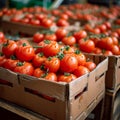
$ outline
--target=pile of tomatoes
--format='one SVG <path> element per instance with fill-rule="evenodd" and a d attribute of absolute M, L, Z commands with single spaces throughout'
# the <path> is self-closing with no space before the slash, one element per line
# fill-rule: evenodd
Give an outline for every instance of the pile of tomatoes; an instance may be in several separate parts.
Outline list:
<path fill-rule="evenodd" d="M 0 66 L 18 73 L 26 74 L 32 76 L 34 76 L 38 78 L 43 78 L 46 80 L 48 80 L 56 82 L 70 82 L 83 75 L 95 69 L 96 65 L 93 61 L 88 60 L 85 55 L 81 52 L 80 53 L 78 46 L 74 44 L 76 43 L 76 38 L 73 36 L 66 36 L 67 31 L 64 29 L 59 28 L 54 34 L 57 38 L 53 40 L 54 37 L 51 37 L 50 34 L 43 35 L 43 37 L 41 40 L 41 34 L 37 33 L 33 36 L 33 40 L 32 41 L 34 44 L 25 39 L 21 39 L 17 41 L 9 40 L 5 39 L 3 43 L 2 42 L 2 46 L 0 54 Z M 61 34 L 57 34 L 60 32 L 61 30 Z M 63 40 L 61 42 L 60 38 L 61 39 Z"/>

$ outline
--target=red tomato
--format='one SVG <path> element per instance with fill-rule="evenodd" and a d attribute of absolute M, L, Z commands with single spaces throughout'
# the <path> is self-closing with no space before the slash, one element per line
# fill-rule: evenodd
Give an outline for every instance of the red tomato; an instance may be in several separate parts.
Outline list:
<path fill-rule="evenodd" d="M 118 46 L 116 45 L 112 45 L 111 48 L 112 53 L 115 55 L 120 55 L 120 50 Z"/>
<path fill-rule="evenodd" d="M 106 50 L 102 53 L 104 54 L 102 55 L 109 56 L 114 54 L 109 50 Z"/>
<path fill-rule="evenodd" d="M 5 36 L 3 32 L 0 32 L 0 40 L 4 40 L 5 38 Z"/>
<path fill-rule="evenodd" d="M 58 82 L 67 82 L 68 83 L 76 79 L 77 77 L 73 74 L 67 73 L 63 73 L 65 74 L 58 75 Z"/>
<path fill-rule="evenodd" d="M 44 38 L 44 40 L 50 40 L 57 41 L 57 36 L 54 34 L 46 34 Z"/>
<path fill-rule="evenodd" d="M 40 67 L 41 66 L 44 61 L 45 63 L 46 58 L 43 53 L 39 53 L 35 55 L 32 61 L 34 67 Z"/>
<path fill-rule="evenodd" d="M 78 65 L 84 65 L 86 61 L 86 56 L 81 52 L 79 53 L 78 51 L 78 54 L 76 50 L 75 53 L 75 54 L 78 61 Z"/>
<path fill-rule="evenodd" d="M 16 67 L 15 67 L 13 71 L 16 72 L 23 74 L 31 75 L 32 77 L 34 70 L 34 68 L 31 63 L 27 62 L 18 62 Z"/>
<path fill-rule="evenodd" d="M 16 54 L 16 56 L 19 60 L 24 61 L 28 61 L 32 60 L 35 54 L 35 52 L 32 46 L 28 45 L 27 45 L 23 43 L 23 45 L 22 46 L 18 46 L 18 47 L 15 52 Z"/>
<path fill-rule="evenodd" d="M 47 59 L 44 63 L 46 70 L 47 68 L 50 72 L 54 72 L 54 73 L 58 71 L 60 67 L 60 60 L 56 57 L 51 57 L 47 58 Z"/>
<path fill-rule="evenodd" d="M 75 48 L 73 47 L 71 47 L 67 45 L 62 48 L 63 49 L 63 53 L 66 54 L 70 54 L 75 52 Z"/>
<path fill-rule="evenodd" d="M 92 40 L 88 39 L 87 40 L 81 39 L 83 40 L 79 40 L 79 46 L 80 50 L 84 51 L 85 52 L 89 53 L 93 52 L 94 48 L 95 48 L 95 44 Z"/>
<path fill-rule="evenodd" d="M 90 72 L 88 68 L 84 66 L 80 66 L 76 69 L 75 70 L 73 73 L 78 77 L 79 77 Z"/>
<path fill-rule="evenodd" d="M 74 36 L 76 39 L 77 40 L 87 37 L 87 32 L 85 30 L 81 30 L 79 31 L 74 33 Z"/>
<path fill-rule="evenodd" d="M 96 47 L 95 48 L 93 52 L 93 53 L 98 54 L 102 54 L 102 50 L 100 48 Z"/>
<path fill-rule="evenodd" d="M 60 40 L 65 37 L 66 37 L 67 33 L 68 33 L 66 29 L 60 28 L 58 28 L 55 33 L 56 35 L 58 40 Z"/>
<path fill-rule="evenodd" d="M 42 20 L 42 24 L 41 22 L 42 26 L 43 26 L 47 28 L 49 28 L 53 25 L 53 21 L 47 18 L 45 18 Z"/>
<path fill-rule="evenodd" d="M 37 43 L 41 42 L 44 38 L 44 34 L 40 33 L 39 34 L 38 32 L 34 34 L 33 37 L 33 41 Z"/>
<path fill-rule="evenodd" d="M 40 77 L 50 81 L 55 82 L 57 82 L 57 77 L 55 73 L 51 72 L 47 73 L 42 74 L 42 76 Z"/>
<path fill-rule="evenodd" d="M 41 25 L 40 21 L 37 19 L 31 19 L 30 22 L 30 24 L 34 25 L 39 26 Z"/>
<path fill-rule="evenodd" d="M 9 56 L 14 55 L 15 52 L 18 46 L 17 46 L 16 42 L 15 42 L 11 40 L 7 41 L 7 42 L 3 44 L 2 50 L 3 54 L 7 57 L 11 57 Z"/>
<path fill-rule="evenodd" d="M 90 61 L 87 62 L 83 65 L 89 69 L 89 71 L 95 70 L 94 69 L 96 68 L 96 64 L 94 62 Z"/>
<path fill-rule="evenodd" d="M 67 45 L 73 46 L 76 42 L 76 41 L 75 37 L 71 36 L 67 36 L 69 37 L 64 37 L 62 40 L 63 43 Z"/>
<path fill-rule="evenodd" d="M 60 47 L 58 43 L 56 41 L 44 40 L 45 45 L 46 44 L 43 48 L 43 51 L 44 55 L 48 57 L 49 56 L 53 56 L 57 55 L 60 51 Z"/>
<path fill-rule="evenodd" d="M 44 75 L 44 70 L 43 72 L 40 68 L 36 68 L 33 73 L 33 77 L 34 76 L 38 78 L 40 78 L 43 73 Z"/>
<path fill-rule="evenodd" d="M 13 71 L 15 67 L 16 67 L 18 62 L 19 62 L 19 60 L 9 59 L 7 59 L 4 64 L 3 66 L 7 69 L 8 69 Z"/>
<path fill-rule="evenodd" d="M 35 14 L 36 19 L 40 20 L 41 22 L 45 17 L 46 19 L 46 15 L 42 13 L 40 14 Z"/>
<path fill-rule="evenodd" d="M 60 70 L 63 72 L 73 72 L 76 68 L 77 70 L 78 65 L 78 61 L 74 54 L 65 54 L 65 55 L 61 61 L 60 62 Z"/>
<path fill-rule="evenodd" d="M 7 59 L 5 57 L 1 52 L 0 55 L 0 67 L 4 67 L 3 66 Z"/>
<path fill-rule="evenodd" d="M 18 21 L 20 22 L 26 24 L 30 22 L 31 21 L 27 18 L 23 18 Z"/>
<path fill-rule="evenodd" d="M 64 19 L 59 19 L 57 22 L 57 26 L 66 27 L 64 26 L 69 26 L 69 22 Z"/>

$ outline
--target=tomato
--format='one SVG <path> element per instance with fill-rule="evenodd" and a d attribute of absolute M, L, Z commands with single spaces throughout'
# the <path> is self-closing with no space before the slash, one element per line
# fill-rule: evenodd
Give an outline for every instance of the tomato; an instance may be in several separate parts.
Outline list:
<path fill-rule="evenodd" d="M 35 52 L 32 46 L 28 45 L 27 46 L 24 42 L 22 46 L 18 46 L 18 47 L 15 52 L 16 57 L 20 60 L 23 61 L 28 61 L 32 60 L 35 54 Z"/>
<path fill-rule="evenodd" d="M 96 68 L 96 64 L 95 63 L 91 61 L 86 61 L 88 62 L 85 62 L 84 66 L 88 68 L 89 70 L 90 71 L 94 70 Z"/>
<path fill-rule="evenodd" d="M 29 23 L 36 26 L 40 26 L 41 24 L 39 20 L 37 19 L 31 19 Z"/>
<path fill-rule="evenodd" d="M 44 40 L 50 40 L 57 41 L 57 36 L 54 34 L 46 34 L 44 38 Z"/>
<path fill-rule="evenodd" d="M 95 48 L 93 51 L 93 53 L 98 54 L 102 54 L 102 50 L 100 48 L 96 47 Z"/>
<path fill-rule="evenodd" d="M 39 43 L 40 42 L 44 39 L 44 34 L 38 32 L 34 34 L 33 37 L 33 42 Z"/>
<path fill-rule="evenodd" d="M 67 73 L 63 73 L 65 74 L 58 75 L 58 82 L 67 82 L 68 83 L 76 79 L 77 77 L 73 74 Z"/>
<path fill-rule="evenodd" d="M 0 32 L 0 40 L 2 40 L 2 42 L 5 38 L 5 36 L 3 32 Z"/>
<path fill-rule="evenodd" d="M 25 15 L 24 18 L 28 18 L 29 20 L 33 19 L 34 16 L 32 16 L 34 15 L 29 13 Z"/>
<path fill-rule="evenodd" d="M 18 73 L 30 75 L 33 75 L 34 69 L 34 68 L 31 63 L 27 62 L 17 62 L 17 66 L 15 67 L 13 71 Z"/>
<path fill-rule="evenodd" d="M 65 54 L 70 54 L 75 52 L 75 48 L 73 47 L 68 46 L 70 45 L 66 45 L 65 47 L 64 45 L 63 52 Z"/>
<path fill-rule="evenodd" d="M 50 72 L 42 74 L 41 78 L 43 78 L 50 81 L 55 82 L 57 82 L 57 75 L 56 74 L 52 72 Z"/>
<path fill-rule="evenodd" d="M 75 71 L 72 73 L 74 74 L 78 77 L 79 77 L 90 72 L 88 68 L 84 66 L 80 66 L 82 65 L 78 66 L 77 70 L 76 68 Z"/>
<path fill-rule="evenodd" d="M 44 40 L 45 45 L 46 44 L 43 48 L 43 51 L 44 55 L 48 57 L 49 56 L 54 56 L 58 54 L 59 51 L 60 53 L 60 47 L 58 43 L 56 41 Z"/>
<path fill-rule="evenodd" d="M 64 37 L 62 40 L 63 43 L 67 45 L 73 46 L 76 42 L 76 40 L 74 36 L 67 36 L 69 37 Z"/>
<path fill-rule="evenodd" d="M 112 51 L 108 50 L 104 50 L 106 51 L 103 51 L 103 55 L 108 56 L 113 55 Z"/>
<path fill-rule="evenodd" d="M 60 18 L 63 19 L 68 20 L 69 16 L 67 14 L 63 13 L 61 15 L 60 13 Z"/>
<path fill-rule="evenodd" d="M 93 51 L 95 47 L 95 44 L 92 40 L 88 39 L 86 40 L 82 39 L 78 41 L 79 43 L 78 42 L 80 50 L 81 50 L 88 53 L 94 52 Z"/>
<path fill-rule="evenodd" d="M 69 22 L 67 20 L 60 18 L 57 22 L 57 26 L 66 27 L 64 26 L 69 26 Z"/>
<path fill-rule="evenodd" d="M 38 78 L 40 78 L 42 74 L 43 76 L 44 72 L 44 71 L 39 68 L 36 68 L 33 73 L 33 77 L 34 76 Z"/>
<path fill-rule="evenodd" d="M 18 46 L 17 46 L 16 42 L 15 42 L 11 40 L 6 40 L 8 41 L 4 43 L 2 49 L 3 54 L 7 57 L 9 58 L 12 54 L 13 56 L 15 52 Z"/>
<path fill-rule="evenodd" d="M 115 45 L 118 45 L 118 41 L 119 42 L 117 38 L 118 37 L 113 36 L 111 37 L 113 41 L 114 46 Z"/>
<path fill-rule="evenodd" d="M 120 55 L 120 50 L 118 46 L 116 45 L 112 45 L 111 48 L 112 53 L 115 55 Z"/>
<path fill-rule="evenodd" d="M 28 18 L 23 18 L 18 21 L 21 23 L 26 24 L 30 22 Z"/>
<path fill-rule="evenodd" d="M 107 29 L 111 29 L 111 23 L 107 21 L 104 23 L 106 25 Z"/>
<path fill-rule="evenodd" d="M 51 57 L 47 58 L 47 59 L 44 63 L 46 70 L 47 68 L 50 72 L 54 72 L 54 73 L 58 71 L 60 67 L 60 60 L 56 57 Z"/>
<path fill-rule="evenodd" d="M 86 57 L 83 53 L 78 50 L 76 50 L 75 53 L 76 57 L 78 61 L 78 65 L 84 65 L 86 61 Z"/>
<path fill-rule="evenodd" d="M 7 59 L 6 59 L 5 55 L 2 54 L 4 53 L 0 53 L 0 67 L 4 67 L 3 66 Z"/>
<path fill-rule="evenodd" d="M 60 62 L 60 70 L 63 72 L 73 72 L 76 68 L 77 70 L 78 65 L 78 61 L 74 54 L 65 54 L 65 55 L 61 61 Z"/>
<path fill-rule="evenodd" d="M 85 30 L 81 30 L 79 31 L 74 33 L 74 36 L 76 39 L 77 40 L 84 38 L 88 37 L 87 36 L 87 32 Z"/>
<path fill-rule="evenodd" d="M 107 30 L 107 26 L 104 24 L 102 24 L 97 27 L 100 29 L 101 33 L 105 32 Z"/>
<path fill-rule="evenodd" d="M 100 28 L 94 27 L 96 28 L 94 28 L 89 31 L 95 34 L 100 34 L 101 32 Z"/>
<path fill-rule="evenodd" d="M 46 58 L 43 53 L 39 53 L 37 54 L 33 57 L 32 62 L 34 67 L 40 67 L 41 66 L 44 61 L 45 63 Z"/>
<path fill-rule="evenodd" d="M 45 18 L 41 21 L 43 22 L 41 23 L 43 27 L 49 28 L 53 25 L 53 21 L 47 18 Z"/>
<path fill-rule="evenodd" d="M 22 46 L 23 44 L 30 45 L 29 41 L 26 39 L 20 39 L 16 42 L 18 46 Z"/>
<path fill-rule="evenodd" d="M 4 64 L 4 66 L 3 64 L 4 68 L 8 69 L 13 71 L 15 67 L 16 67 L 18 62 L 19 62 L 19 60 L 11 59 L 7 59 Z"/>
<path fill-rule="evenodd" d="M 67 33 L 68 33 L 66 29 L 60 28 L 58 28 L 55 33 L 56 35 L 58 40 L 60 40 L 65 37 L 66 37 Z"/>
<path fill-rule="evenodd" d="M 35 18 L 41 21 L 45 18 L 46 18 L 46 15 L 42 13 L 40 14 L 35 14 Z"/>

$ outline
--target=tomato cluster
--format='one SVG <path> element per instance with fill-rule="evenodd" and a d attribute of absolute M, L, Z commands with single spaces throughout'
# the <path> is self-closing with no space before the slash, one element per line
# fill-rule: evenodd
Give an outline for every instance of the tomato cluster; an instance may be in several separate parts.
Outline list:
<path fill-rule="evenodd" d="M 2 48 L 0 56 L 0 66 L 18 73 L 26 74 L 40 78 L 44 78 L 44 79 L 56 82 L 70 82 L 83 75 L 90 72 L 91 71 L 96 67 L 96 64 L 92 61 L 87 61 L 87 59 L 85 55 L 79 51 L 78 47 L 73 45 L 76 43 L 76 39 L 73 35 L 69 36 L 69 37 L 65 35 L 66 31 L 65 30 L 60 28 L 54 34 L 56 37 L 55 41 L 48 37 L 46 38 L 47 35 L 49 36 L 49 34 L 48 34 L 44 34 L 43 40 L 37 41 L 35 44 L 36 39 L 35 35 L 39 33 L 36 33 L 33 37 L 32 43 L 33 42 L 34 42 L 33 47 L 27 40 L 23 39 L 21 39 L 16 42 L 12 40 L 7 40 L 2 44 Z M 63 31 L 63 33 L 59 34 L 58 35 L 58 31 Z M 62 41 L 60 39 L 61 37 Z"/>

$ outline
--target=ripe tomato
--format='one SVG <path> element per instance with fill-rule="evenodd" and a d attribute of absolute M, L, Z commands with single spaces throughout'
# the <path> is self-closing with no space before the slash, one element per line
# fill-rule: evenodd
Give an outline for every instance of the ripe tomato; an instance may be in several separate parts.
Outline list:
<path fill-rule="evenodd" d="M 53 25 L 53 21 L 47 18 L 43 18 L 45 19 L 42 19 L 42 23 L 41 23 L 43 27 L 49 28 Z"/>
<path fill-rule="evenodd" d="M 67 45 L 73 46 L 76 42 L 76 40 L 74 36 L 67 36 L 69 37 L 64 37 L 62 40 L 63 43 Z"/>
<path fill-rule="evenodd" d="M 26 24 L 30 22 L 31 21 L 27 18 L 23 18 L 18 21 L 24 24 Z"/>
<path fill-rule="evenodd" d="M 13 71 L 15 67 L 16 67 L 18 62 L 19 62 L 19 60 L 11 59 L 7 59 L 4 64 L 4 66 L 3 64 L 4 68 L 8 69 Z"/>
<path fill-rule="evenodd" d="M 40 78 L 43 73 L 44 75 L 44 70 L 43 72 L 40 68 L 36 68 L 33 73 L 33 77 L 34 76 L 38 78 Z"/>
<path fill-rule="evenodd" d="M 74 33 L 74 36 L 76 39 L 77 40 L 84 38 L 88 37 L 87 36 L 87 32 L 85 30 L 81 30 L 79 31 Z"/>
<path fill-rule="evenodd" d="M 18 46 L 17 46 L 16 42 L 15 42 L 11 40 L 6 40 L 8 41 L 4 43 L 2 49 L 3 54 L 7 57 L 11 57 L 9 56 L 14 55 L 15 52 Z"/>
<path fill-rule="evenodd" d="M 34 68 L 31 63 L 27 62 L 18 62 L 16 67 L 15 67 L 13 71 L 16 72 L 23 74 L 31 75 L 32 77 L 34 70 Z"/>
<path fill-rule="evenodd" d="M 29 13 L 25 15 L 24 18 L 28 18 L 30 20 L 34 18 L 34 15 Z"/>
<path fill-rule="evenodd" d="M 22 46 L 25 42 L 26 45 L 30 45 L 29 41 L 26 39 L 20 39 L 16 42 L 18 46 Z"/>
<path fill-rule="evenodd" d="M 6 59 L 5 55 L 2 54 L 4 53 L 0 53 L 0 67 L 4 67 L 3 66 L 7 59 Z"/>
<path fill-rule="evenodd" d="M 57 75 L 56 74 L 52 72 L 50 72 L 42 74 L 41 78 L 43 78 L 50 81 L 55 82 L 57 82 Z"/>
<path fill-rule="evenodd" d="M 16 56 L 19 60 L 24 61 L 28 61 L 32 60 L 35 54 L 35 52 L 32 46 L 28 45 L 27 46 L 24 42 L 22 46 L 18 46 L 18 47 L 15 52 L 16 54 Z"/>
<path fill-rule="evenodd" d="M 113 55 L 112 51 L 108 50 L 104 50 L 106 51 L 103 51 L 103 55 L 108 56 Z"/>
<path fill-rule="evenodd" d="M 58 28 L 55 33 L 57 37 L 58 40 L 60 40 L 66 36 L 68 32 L 67 31 L 67 30 L 62 28 Z"/>
<path fill-rule="evenodd" d="M 73 74 L 67 73 L 63 73 L 65 74 L 58 75 L 58 82 L 67 82 L 68 83 L 76 79 L 77 77 Z"/>
<path fill-rule="evenodd" d="M 43 48 L 43 52 L 45 56 L 50 57 L 48 56 L 53 56 L 57 55 L 60 51 L 60 47 L 58 43 L 56 41 L 44 40 L 45 45 L 46 44 Z"/>
<path fill-rule="evenodd" d="M 118 45 L 118 41 L 117 37 L 113 36 L 111 37 L 113 41 L 114 46 L 115 45 Z"/>
<path fill-rule="evenodd" d="M 96 47 L 95 48 L 93 52 L 93 53 L 98 54 L 102 54 L 102 50 L 100 48 Z"/>
<path fill-rule="evenodd" d="M 57 26 L 66 27 L 64 26 L 69 26 L 69 22 L 67 20 L 60 18 L 57 22 Z"/>
<path fill-rule="evenodd" d="M 75 53 L 76 57 L 78 61 L 78 65 L 84 65 L 86 61 L 86 56 L 81 52 L 78 51 L 80 50 L 76 50 Z"/>
<path fill-rule="evenodd" d="M 42 13 L 40 14 L 35 14 L 35 18 L 41 21 L 45 18 L 46 18 L 46 15 Z"/>
<path fill-rule="evenodd" d="M 44 38 L 44 40 L 50 40 L 57 41 L 57 36 L 54 34 L 46 34 Z"/>
<path fill-rule="evenodd" d="M 0 32 L 0 40 L 4 40 L 5 38 L 5 36 L 3 32 Z"/>
<path fill-rule="evenodd" d="M 96 68 L 96 64 L 94 62 L 90 61 L 86 62 L 85 62 L 84 66 L 88 68 L 90 72 L 91 71 L 94 70 Z"/>
<path fill-rule="evenodd" d="M 58 71 L 60 67 L 60 60 L 56 57 L 51 57 L 47 58 L 47 59 L 44 63 L 46 70 L 47 68 L 50 72 L 54 72 L 54 73 Z"/>
<path fill-rule="evenodd" d="M 78 66 L 77 70 L 76 68 L 75 71 L 72 73 L 74 74 L 78 77 L 79 77 L 90 72 L 88 68 L 84 66 L 80 66 L 82 65 Z"/>
<path fill-rule="evenodd" d="M 120 50 L 118 46 L 116 45 L 112 45 L 111 48 L 112 53 L 115 55 L 120 55 Z"/>
<path fill-rule="evenodd" d="M 75 48 L 73 47 L 71 47 L 67 45 L 65 47 L 64 45 L 63 52 L 65 54 L 70 54 L 75 52 Z"/>
<path fill-rule="evenodd" d="M 41 66 L 44 61 L 45 63 L 46 58 L 43 53 L 39 53 L 37 54 L 33 57 L 33 58 L 32 62 L 34 67 L 40 67 Z"/>
<path fill-rule="evenodd" d="M 34 34 L 33 37 L 33 42 L 39 43 L 40 42 L 44 39 L 44 34 L 40 33 L 39 34 L 38 32 Z"/>
<path fill-rule="evenodd" d="M 37 19 L 31 19 L 29 23 L 32 25 L 39 26 L 41 25 L 40 21 Z"/>
<path fill-rule="evenodd" d="M 92 40 L 88 39 L 86 40 L 82 39 L 78 41 L 79 43 L 78 42 L 80 50 L 81 50 L 88 53 L 94 52 L 93 51 L 95 47 L 95 44 Z"/>
<path fill-rule="evenodd" d="M 60 62 L 60 70 L 63 72 L 73 72 L 76 68 L 77 70 L 78 65 L 78 61 L 74 54 L 65 54 L 65 55 L 61 61 Z"/>

